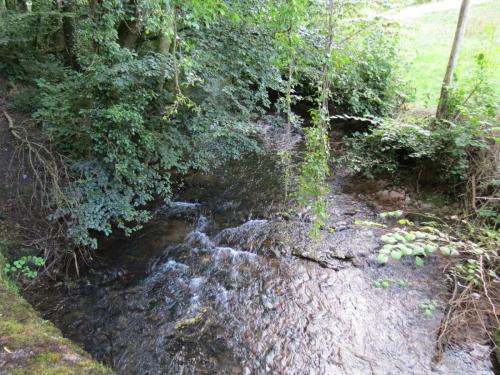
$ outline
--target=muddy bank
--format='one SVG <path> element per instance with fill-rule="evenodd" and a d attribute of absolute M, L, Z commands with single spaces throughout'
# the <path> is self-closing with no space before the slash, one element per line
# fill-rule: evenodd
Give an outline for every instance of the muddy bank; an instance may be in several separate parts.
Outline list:
<path fill-rule="evenodd" d="M 377 214 L 364 203 L 343 192 L 339 180 L 332 184 L 332 193 L 329 198 L 329 219 L 320 242 L 310 240 L 308 212 L 294 213 L 280 197 L 278 166 L 266 158 L 226 166 L 211 176 L 200 176 L 188 182 L 178 202 L 158 210 L 154 221 L 134 238 L 112 244 L 84 277 L 70 286 L 61 284 L 31 293 L 31 301 L 68 336 L 121 374 L 322 374 L 492 374 L 487 347 L 471 343 L 447 348 L 442 363 L 432 364 L 436 334 L 443 312 L 443 282 L 438 259 L 431 259 L 424 268 L 416 269 L 413 263 L 399 262 L 380 267 L 375 260 L 380 234 L 378 229 L 354 225 L 354 220 L 373 220 Z M 418 305 L 436 299 L 437 310 L 430 318 L 424 315 Z M 395 281 L 388 289 L 374 288 L 374 282 L 389 278 Z"/>

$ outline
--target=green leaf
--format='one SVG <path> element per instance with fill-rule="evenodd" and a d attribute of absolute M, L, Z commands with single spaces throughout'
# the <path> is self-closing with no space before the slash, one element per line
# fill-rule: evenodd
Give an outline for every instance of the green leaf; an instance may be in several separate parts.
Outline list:
<path fill-rule="evenodd" d="M 413 250 L 409 247 L 405 246 L 402 246 L 400 247 L 404 255 L 408 256 L 413 254 Z"/>
<path fill-rule="evenodd" d="M 385 245 L 381 248 L 380 252 L 381 254 L 385 254 L 387 255 L 391 253 L 391 252 L 394 248 L 394 246 L 389 244 L 386 245 Z"/>
<path fill-rule="evenodd" d="M 394 249 L 391 253 L 391 257 L 396 260 L 397 260 L 401 259 L 402 255 L 402 252 L 395 250 Z"/>
<path fill-rule="evenodd" d="M 424 262 L 422 258 L 417 256 L 416 258 L 415 256 L 415 261 L 416 265 L 420 267 L 424 265 Z"/>
<path fill-rule="evenodd" d="M 414 223 L 406 219 L 402 219 L 398 220 L 398 222 L 400 225 L 409 226 L 414 226 Z"/>
<path fill-rule="evenodd" d="M 394 244 L 398 241 L 393 237 L 388 235 L 384 235 L 382 236 L 381 237 L 381 241 L 385 243 L 392 244 Z"/>
<path fill-rule="evenodd" d="M 405 240 L 409 242 L 414 241 L 416 238 L 415 234 L 411 233 L 404 233 L 404 235 L 403 235 Z"/>
<path fill-rule="evenodd" d="M 446 256 L 449 256 L 451 253 L 451 248 L 448 246 L 444 246 L 440 248 L 441 253 Z"/>
<path fill-rule="evenodd" d="M 428 244 L 424 246 L 424 250 L 426 254 L 428 254 L 432 253 L 436 251 L 438 247 L 436 245 L 432 244 Z"/>
<path fill-rule="evenodd" d="M 381 254 L 379 254 L 377 258 L 377 261 L 382 264 L 383 264 L 387 263 L 389 259 L 387 255 Z"/>

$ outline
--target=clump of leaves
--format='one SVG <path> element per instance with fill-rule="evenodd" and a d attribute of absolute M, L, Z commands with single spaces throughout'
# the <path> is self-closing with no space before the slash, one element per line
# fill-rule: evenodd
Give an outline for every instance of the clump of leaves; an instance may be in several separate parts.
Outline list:
<path fill-rule="evenodd" d="M 379 216 L 382 218 L 398 218 L 402 216 L 403 216 L 403 211 L 399 210 L 395 210 L 397 211 L 391 211 L 379 213 L 381 214 Z"/>
<path fill-rule="evenodd" d="M 455 238 L 431 225 L 426 225 L 410 231 L 409 227 L 415 227 L 414 223 L 406 219 L 401 219 L 397 222 L 404 228 L 397 228 L 381 236 L 381 240 L 384 244 L 379 253 L 377 258 L 380 263 L 387 263 L 390 259 L 399 260 L 405 256 L 413 256 L 418 267 L 424 264 L 424 258 L 432 254 L 437 252 L 445 256 L 455 256 L 459 255 L 459 250 L 465 246 L 463 242 Z"/>
<path fill-rule="evenodd" d="M 374 287 L 379 288 L 385 289 L 389 288 L 390 285 L 395 284 L 400 285 L 398 286 L 404 287 L 410 285 L 410 283 L 404 280 L 399 278 L 395 279 L 390 278 L 386 278 L 384 279 L 380 279 L 376 281 L 375 280 Z"/>
<path fill-rule="evenodd" d="M 468 259 L 462 264 L 458 264 L 453 267 L 452 273 L 459 277 L 464 279 L 468 284 L 473 284 L 477 286 L 481 285 L 481 272 L 479 262 L 475 259 Z"/>
<path fill-rule="evenodd" d="M 18 276 L 22 276 L 26 278 L 32 279 L 36 278 L 38 274 L 37 269 L 45 264 L 45 262 L 43 258 L 36 256 L 24 256 L 16 260 L 11 263 L 6 263 L 4 267 L 4 273 L 13 275 Z"/>
<path fill-rule="evenodd" d="M 324 126 L 325 121 L 319 111 L 313 111 L 312 113 L 317 125 L 306 130 L 306 150 L 299 180 L 298 195 L 298 201 L 300 204 L 310 206 L 312 213 L 312 225 L 311 234 L 314 238 L 318 238 L 322 229 L 326 223 L 327 219 L 327 202 L 326 198 L 329 192 L 329 188 L 326 180 L 330 173 L 328 162 L 330 153 L 328 139 L 328 135 Z"/>
<path fill-rule="evenodd" d="M 423 310 L 424 315 L 428 317 L 432 317 L 434 314 L 436 310 L 438 305 L 436 300 L 432 299 L 434 300 L 430 300 L 427 302 L 422 303 L 418 305 L 419 309 L 421 309 L 422 312 Z"/>

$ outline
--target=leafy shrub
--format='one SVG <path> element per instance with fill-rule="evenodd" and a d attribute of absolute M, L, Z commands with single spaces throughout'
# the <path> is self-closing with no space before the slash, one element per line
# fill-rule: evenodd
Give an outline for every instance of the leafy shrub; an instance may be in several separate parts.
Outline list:
<path fill-rule="evenodd" d="M 488 145 L 487 140 L 483 138 L 483 132 L 478 128 L 474 126 L 455 124 L 448 121 L 437 123 L 433 123 L 426 119 L 419 119 L 408 118 L 400 120 L 386 119 L 381 120 L 367 131 L 362 133 L 357 132 L 345 140 L 345 153 L 338 158 L 348 174 L 359 174 L 369 178 L 387 174 L 393 176 L 403 173 L 413 174 L 425 168 L 435 171 L 435 180 L 444 182 L 453 187 L 463 185 L 466 181 L 470 164 L 469 154 L 475 150 L 487 149 Z"/>
<path fill-rule="evenodd" d="M 333 70 L 331 75 L 332 89 L 331 99 L 334 112 L 362 116 L 372 115 L 377 116 L 384 116 L 392 114 L 399 106 L 404 96 L 398 77 L 399 70 L 398 55 L 398 49 L 399 41 L 396 26 L 391 24 L 386 24 L 382 22 L 374 22 L 369 25 L 358 25 L 358 27 L 370 27 L 368 31 L 352 37 L 347 33 L 355 32 L 349 26 L 342 36 L 339 48 L 335 49 L 332 59 Z"/>
<path fill-rule="evenodd" d="M 414 122 L 388 119 L 383 119 L 365 132 L 356 132 L 351 137 L 346 139 L 345 146 L 346 152 L 339 158 L 339 162 L 345 167 L 347 172 L 351 174 L 360 174 L 366 177 L 371 178 L 381 174 L 388 173 L 392 175 L 396 174 L 404 164 L 413 163 L 425 160 L 436 160 L 438 147 L 443 147 L 436 140 L 435 134 L 428 123 L 424 120 Z"/>
<path fill-rule="evenodd" d="M 109 62 L 102 64 L 95 63 L 83 72 L 68 71 L 58 80 L 39 79 L 38 83 L 41 91 L 41 106 L 34 116 L 42 122 L 46 134 L 59 151 L 73 159 L 72 170 L 76 180 L 67 188 L 68 199 L 51 217 L 52 219 L 69 218 L 69 236 L 79 245 L 98 247 L 92 233 L 96 231 L 109 235 L 115 226 L 129 234 L 150 218 L 145 205 L 157 198 L 169 200 L 171 192 L 170 175 L 172 171 L 185 172 L 192 168 L 206 169 L 230 158 L 238 158 L 245 152 L 257 148 L 252 138 L 255 116 L 260 106 L 267 104 L 266 88 L 276 78 L 274 69 L 263 63 L 272 50 L 265 47 L 263 35 L 253 33 L 239 34 L 237 41 L 232 33 L 226 32 L 207 34 L 204 28 L 196 36 L 199 49 L 191 57 L 188 75 L 198 77 L 194 82 L 206 82 L 188 89 L 192 99 L 183 99 L 183 93 L 157 92 L 160 70 L 167 79 L 173 79 L 175 67 L 172 61 L 165 61 L 157 54 L 150 52 L 142 56 L 136 56 L 127 49 L 118 46 L 107 56 L 101 54 L 98 59 L 107 58 Z M 256 52 L 248 56 L 249 47 Z"/>
<path fill-rule="evenodd" d="M 367 19 L 362 6 L 353 2 L 340 11 L 341 15 L 336 21 L 335 33 L 333 43 L 333 48 L 329 63 L 330 67 L 329 78 L 331 89 L 329 95 L 330 102 L 329 106 L 332 113 L 343 113 L 351 115 L 365 116 L 369 115 L 384 116 L 392 114 L 400 105 L 405 98 L 404 88 L 399 79 L 400 67 L 398 55 L 399 37 L 397 25 L 378 19 Z M 317 83 L 321 80 L 323 58 L 321 53 L 324 42 L 322 38 L 322 31 L 312 27 L 303 31 L 305 45 L 298 48 L 300 65 L 296 67 L 297 79 L 300 83 L 296 93 L 302 94 L 308 99 L 314 98 Z"/>
<path fill-rule="evenodd" d="M 475 63 L 474 68 L 462 75 L 457 75 L 453 85 L 450 90 L 450 97 L 448 103 L 448 118 L 453 121 L 457 121 L 463 123 L 470 123 L 471 126 L 475 126 L 481 128 L 486 131 L 495 125 L 495 118 L 500 107 L 493 83 L 495 73 L 496 73 L 496 64 L 492 61 L 491 56 L 495 56 L 494 52 L 480 52 L 475 57 Z"/>
<path fill-rule="evenodd" d="M 371 122 L 375 124 L 364 133 L 358 132 L 347 138 L 345 144 L 346 153 L 339 159 L 349 174 L 360 174 L 369 178 L 384 174 L 395 176 L 401 173 L 409 172 L 414 175 L 424 169 L 433 170 L 437 181 L 443 182 L 456 191 L 463 191 L 471 174 L 475 174 L 475 181 L 481 181 L 481 186 L 477 185 L 477 191 L 488 192 L 497 191 L 498 167 L 495 162 L 494 149 L 495 135 L 498 130 L 496 117 L 498 112 L 498 101 L 493 87 L 492 80 L 495 71 L 494 66 L 485 53 L 480 53 L 476 58 L 476 68 L 466 77 L 456 80 L 450 94 L 449 106 L 446 120 L 439 121 L 423 118 L 413 118 L 408 115 L 395 119 L 378 119 Z"/>
<path fill-rule="evenodd" d="M 380 250 L 377 260 L 381 263 L 387 263 L 390 257 L 395 260 L 398 260 L 405 256 L 413 256 L 418 267 L 423 265 L 423 258 L 438 251 L 445 256 L 454 255 L 458 255 L 458 248 L 460 248 L 460 242 L 454 240 L 444 233 L 431 226 L 424 226 L 418 230 L 396 229 L 382 236 L 381 241 L 385 244 Z"/>
<path fill-rule="evenodd" d="M 434 314 L 438 305 L 436 300 L 429 300 L 429 301 L 421 303 L 418 305 L 419 309 L 423 312 L 425 316 L 430 317 L 432 317 Z"/>

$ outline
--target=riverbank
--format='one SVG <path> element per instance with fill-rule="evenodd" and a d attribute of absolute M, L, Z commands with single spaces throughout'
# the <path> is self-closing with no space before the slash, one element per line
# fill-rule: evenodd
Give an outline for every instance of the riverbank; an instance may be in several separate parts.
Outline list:
<path fill-rule="evenodd" d="M 15 227 L 12 207 L 15 203 L 14 199 L 17 189 L 8 174 L 12 164 L 15 146 L 8 129 L 6 120 L 2 112 L 5 108 L 3 89 L 7 87 L 6 81 L 0 79 L 0 258 L 0 375 L 79 375 L 84 374 L 97 375 L 114 373 L 93 359 L 84 351 L 69 339 L 63 337 L 62 332 L 50 322 L 41 318 L 39 314 L 22 296 L 18 286 L 5 275 L 4 269 L 8 256 L 15 259 L 25 254 L 21 250 L 21 245 L 14 240 Z M 27 118 L 21 114 L 13 113 L 16 118 Z"/>
<path fill-rule="evenodd" d="M 97 375 L 112 374 L 113 372 L 92 359 L 88 354 L 71 341 L 63 337 L 60 331 L 50 322 L 42 319 L 29 303 L 20 295 L 16 285 L 6 277 L 3 271 L 6 261 L 2 254 L 8 245 L 4 227 L 0 227 L 0 374 L 33 375 L 79 375 L 84 374 Z"/>

